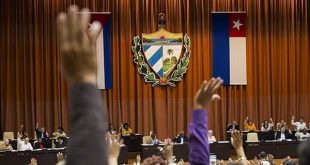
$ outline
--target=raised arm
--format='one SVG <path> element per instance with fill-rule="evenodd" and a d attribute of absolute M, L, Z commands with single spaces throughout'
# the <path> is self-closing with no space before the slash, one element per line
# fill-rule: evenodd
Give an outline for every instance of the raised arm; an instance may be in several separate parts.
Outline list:
<path fill-rule="evenodd" d="M 223 81 L 219 78 L 212 78 L 209 82 L 204 81 L 202 84 L 199 90 L 198 90 L 194 99 L 194 109 L 192 113 L 192 118 L 189 127 L 190 134 L 189 141 L 189 160 L 191 165 L 195 165 L 199 164 L 200 165 L 209 164 L 209 146 L 207 134 L 208 132 L 207 110 L 204 110 L 209 107 L 211 102 L 216 99 L 220 99 L 220 96 L 216 94 L 217 90 L 221 87 Z"/>
<path fill-rule="evenodd" d="M 244 124 L 247 124 L 248 120 L 248 116 L 247 116 L 244 122 Z"/>
<path fill-rule="evenodd" d="M 274 126 L 274 123 L 272 118 L 270 118 L 270 122 L 271 126 Z"/>
<path fill-rule="evenodd" d="M 105 129 L 106 123 L 106 111 L 105 106 L 102 100 L 101 94 L 96 87 L 96 69 L 97 61 L 95 51 L 95 47 L 96 39 L 101 29 L 100 23 L 96 22 L 92 24 L 92 28 L 88 30 L 90 15 L 88 9 L 82 9 L 82 12 L 78 13 L 79 10 L 77 6 L 69 6 L 68 14 L 66 13 L 62 13 L 58 15 L 58 30 L 59 34 L 62 69 L 69 84 L 70 88 L 70 102 L 71 106 L 70 113 L 70 126 L 69 131 L 70 139 L 67 152 L 67 164 L 85 164 L 98 165 L 107 164 L 107 155 L 105 137 L 106 133 Z"/>
<path fill-rule="evenodd" d="M 292 116 L 291 123 L 292 125 L 296 126 L 295 120 L 295 116 Z"/>

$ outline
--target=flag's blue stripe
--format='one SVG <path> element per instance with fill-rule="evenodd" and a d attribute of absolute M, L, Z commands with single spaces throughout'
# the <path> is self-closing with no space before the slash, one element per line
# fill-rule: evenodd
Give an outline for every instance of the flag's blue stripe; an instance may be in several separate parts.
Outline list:
<path fill-rule="evenodd" d="M 161 77 L 163 77 L 163 68 L 162 68 L 156 73 Z"/>
<path fill-rule="evenodd" d="M 143 48 L 144 48 L 144 52 L 145 52 L 152 46 L 150 45 L 144 45 Z"/>
<path fill-rule="evenodd" d="M 212 16 L 212 30 L 213 50 L 213 76 L 216 77 L 221 77 L 224 81 L 225 86 L 230 84 L 230 71 L 229 50 L 229 15 L 226 13 L 213 13 Z"/>
<path fill-rule="evenodd" d="M 154 52 L 154 54 L 148 61 L 151 66 L 154 66 L 158 60 L 160 60 L 162 57 L 162 47 L 161 45 L 160 49 L 157 50 L 155 54 Z"/>
<path fill-rule="evenodd" d="M 112 87 L 112 74 L 111 57 L 111 39 L 110 22 L 110 18 L 107 19 L 109 19 L 106 23 L 103 28 L 104 40 L 104 60 L 105 78 L 105 89 L 111 89 Z"/>

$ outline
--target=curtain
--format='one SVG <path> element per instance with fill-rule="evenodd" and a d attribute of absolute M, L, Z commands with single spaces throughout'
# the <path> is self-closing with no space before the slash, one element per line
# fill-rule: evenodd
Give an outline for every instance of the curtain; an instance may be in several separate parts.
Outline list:
<path fill-rule="evenodd" d="M 59 67 L 60 56 L 56 32 L 56 16 L 61 11 L 66 11 L 69 4 L 76 4 L 81 7 L 87 7 L 96 12 L 107 11 L 112 12 L 112 38 L 111 42 L 113 86 L 111 90 L 102 90 L 103 99 L 107 102 L 109 120 L 117 128 L 121 123 L 128 122 L 135 132 L 146 134 L 152 129 L 160 138 L 173 137 L 180 131 L 187 131 L 193 104 L 193 98 L 202 81 L 208 79 L 212 76 L 212 52 L 211 11 L 247 11 L 247 74 L 248 84 L 244 86 L 225 86 L 220 89 L 219 93 L 222 97 L 221 101 L 215 102 L 209 110 L 209 129 L 213 130 L 218 139 L 224 139 L 227 124 L 235 120 L 243 127 L 243 121 L 247 115 L 260 129 L 260 124 L 271 117 L 276 121 L 283 119 L 289 123 L 292 115 L 304 117 L 306 121 L 310 121 L 310 98 L 309 94 L 310 84 L 309 29 L 307 6 L 307 0 L 152 0 L 104 0 L 100 1 L 88 0 L 65 0 L 61 1 L 47 0 L 43 1 L 37 0 L 12 1 L 0 1 L 0 42 L 0 61 L 1 127 L 2 131 L 17 131 L 21 123 L 30 134 L 34 131 L 35 123 L 45 126 L 50 133 L 61 126 L 68 130 L 68 88 Z M 174 87 L 161 86 L 151 87 L 137 71 L 137 67 L 133 62 L 133 56 L 131 49 L 133 37 L 145 33 L 151 33 L 157 31 L 157 15 L 161 12 L 165 13 L 167 18 L 167 30 L 173 32 L 181 32 L 188 35 L 191 39 L 191 56 L 188 71 L 180 82 Z"/>

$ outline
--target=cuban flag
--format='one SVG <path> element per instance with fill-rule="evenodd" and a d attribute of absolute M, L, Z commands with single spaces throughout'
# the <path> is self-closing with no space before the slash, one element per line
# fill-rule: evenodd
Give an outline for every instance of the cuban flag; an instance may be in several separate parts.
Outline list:
<path fill-rule="evenodd" d="M 247 85 L 246 64 L 246 12 L 240 12 L 218 13 L 214 12 L 212 15 L 212 28 L 213 66 L 213 77 L 221 77 L 224 81 L 224 85 Z"/>
<path fill-rule="evenodd" d="M 91 17 L 89 30 L 91 30 L 93 21 L 97 21 L 100 22 L 102 26 L 102 29 L 97 39 L 96 44 L 97 64 L 97 85 L 98 89 L 111 89 L 112 87 L 112 78 L 111 57 L 111 23 L 110 25 L 111 19 L 111 13 L 109 12 L 91 12 Z"/>

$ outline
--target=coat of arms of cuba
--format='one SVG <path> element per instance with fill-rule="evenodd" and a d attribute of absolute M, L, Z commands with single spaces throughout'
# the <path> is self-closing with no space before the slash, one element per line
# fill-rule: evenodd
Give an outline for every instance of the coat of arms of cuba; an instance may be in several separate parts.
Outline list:
<path fill-rule="evenodd" d="M 138 72 L 143 76 L 146 83 L 151 83 L 153 87 L 157 85 L 168 85 L 174 87 L 176 82 L 181 81 L 183 76 L 187 72 L 190 56 L 190 39 L 185 33 L 184 37 L 182 33 L 175 33 L 169 32 L 165 30 L 166 22 L 166 18 L 165 14 L 161 13 L 158 16 L 158 30 L 154 33 L 148 34 L 142 33 L 141 36 L 137 36 L 133 38 L 133 44 L 132 49 L 134 57 L 134 63 L 138 65 Z"/>

